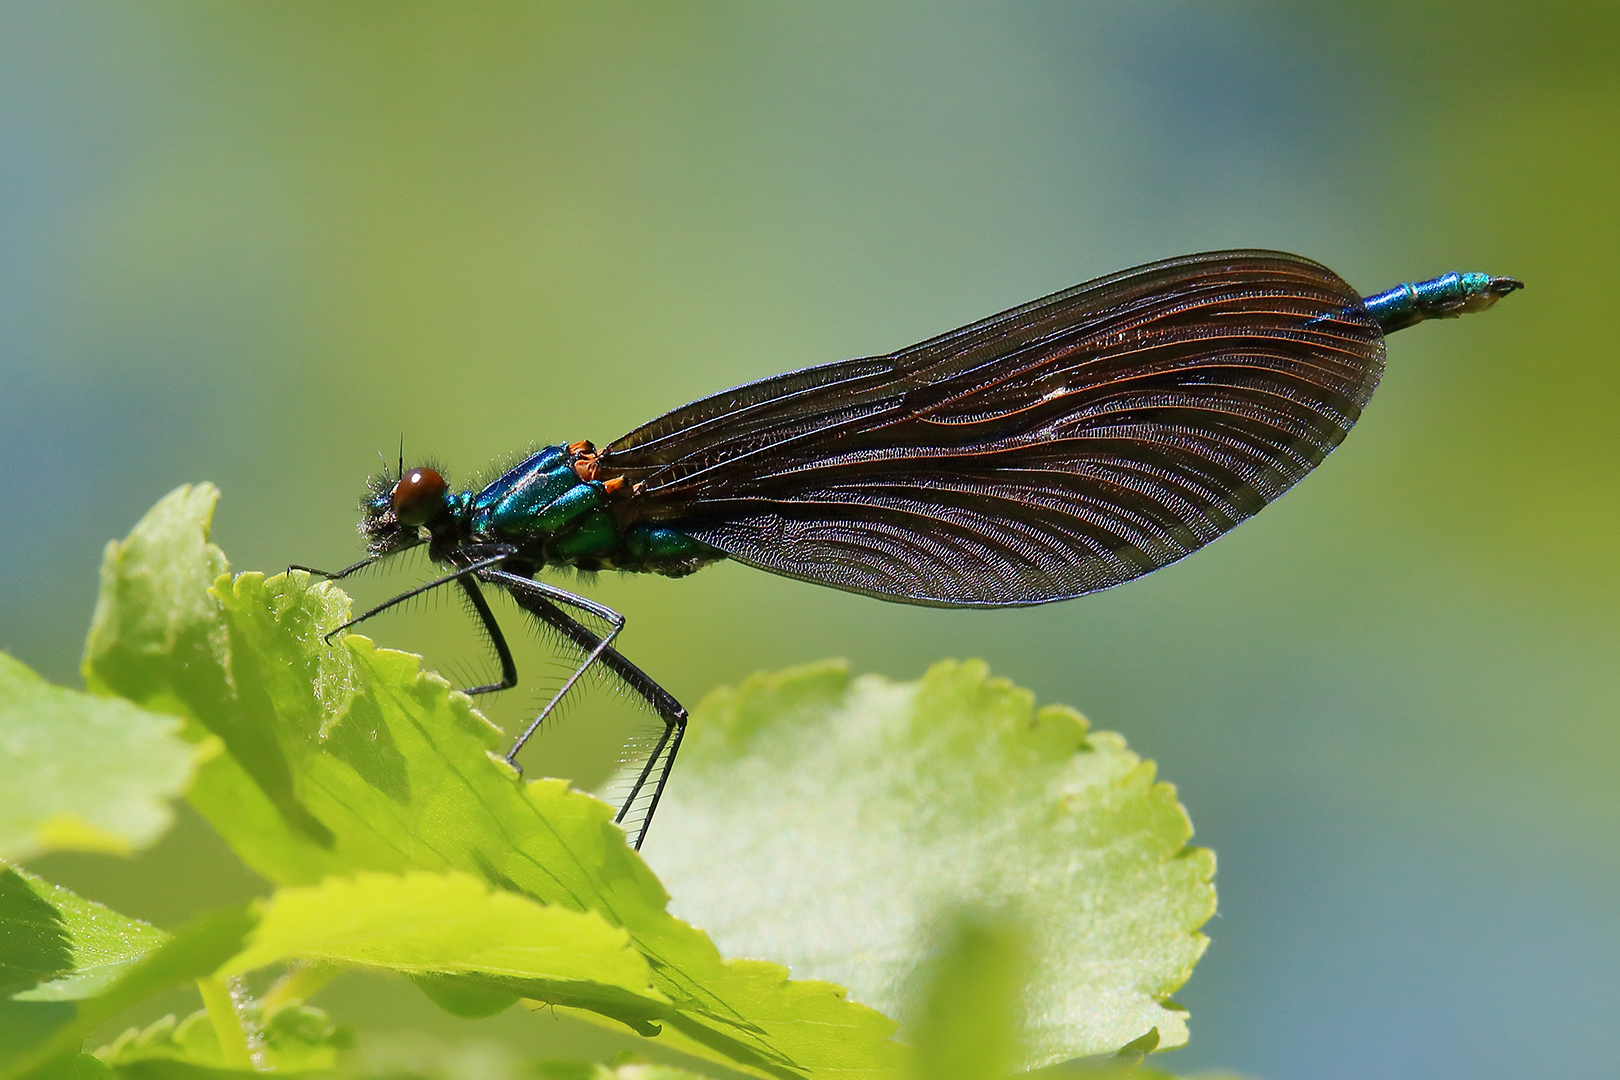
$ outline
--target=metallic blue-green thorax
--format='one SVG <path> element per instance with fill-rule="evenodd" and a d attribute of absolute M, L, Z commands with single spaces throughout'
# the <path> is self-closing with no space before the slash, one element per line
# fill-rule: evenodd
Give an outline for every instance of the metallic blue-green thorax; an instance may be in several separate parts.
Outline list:
<path fill-rule="evenodd" d="M 723 556 L 711 547 L 677 530 L 653 523 L 635 521 L 627 500 L 614 498 L 602 480 L 582 478 L 577 465 L 580 459 L 569 447 L 548 445 L 478 492 L 463 492 L 450 498 L 450 512 L 474 540 L 515 543 L 538 562 L 573 565 L 584 570 L 615 569 L 681 576 Z"/>

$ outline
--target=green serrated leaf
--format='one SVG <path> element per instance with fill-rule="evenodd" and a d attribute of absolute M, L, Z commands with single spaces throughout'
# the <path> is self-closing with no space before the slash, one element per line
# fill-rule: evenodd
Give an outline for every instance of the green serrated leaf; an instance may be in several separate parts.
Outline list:
<path fill-rule="evenodd" d="M 181 1020 L 170 1013 L 144 1028 L 129 1028 L 111 1043 L 96 1052 L 97 1058 L 109 1065 L 124 1065 L 147 1060 L 181 1060 L 217 1066 L 223 1061 L 216 1031 L 205 1010 L 199 1010 Z"/>
<path fill-rule="evenodd" d="M 18 1001 L 70 1001 L 88 999 L 103 992 L 167 940 L 169 935 L 149 924 L 123 915 L 19 869 L 0 870 L 0 985 Z"/>
<path fill-rule="evenodd" d="M 1125 1055 L 1116 1057 L 1093 1058 L 1063 1063 L 1019 1075 L 1019 1080 L 1179 1080 L 1247 1080 L 1239 1074 L 1226 1072 L 1201 1072 L 1191 1076 L 1169 1073 L 1142 1063 L 1141 1055 Z"/>
<path fill-rule="evenodd" d="M 81 1053 L 77 1054 L 65 1054 L 31 1073 L 27 1080 L 108 1080 L 114 1075 L 105 1065 L 92 1055 Z"/>
<path fill-rule="evenodd" d="M 175 701 L 174 684 L 182 682 L 191 696 L 209 690 L 209 684 L 224 677 L 223 639 L 215 605 L 205 590 L 228 568 L 223 554 L 207 541 L 207 528 L 218 493 L 211 484 L 184 485 L 161 499 L 125 541 L 108 542 L 101 567 L 101 589 L 87 642 L 83 664 L 88 686 L 155 706 Z"/>
<path fill-rule="evenodd" d="M 333 1068 L 339 1051 L 352 1045 L 352 1036 L 347 1029 L 335 1025 L 323 1010 L 299 1004 L 279 1008 L 257 1023 L 260 1063 L 267 1069 L 283 1072 Z M 131 1028 L 96 1053 L 97 1059 L 120 1070 L 141 1062 L 170 1061 L 222 1069 L 226 1067 L 215 1025 L 205 1010 L 199 1010 L 181 1020 L 170 1014 L 142 1029 Z"/>
<path fill-rule="evenodd" d="M 447 1042 L 419 1032 L 362 1040 L 357 1054 L 348 1061 L 349 1075 L 394 1080 L 612 1080 L 706 1080 L 702 1075 L 671 1066 L 621 1058 L 613 1064 L 525 1059 L 504 1044 L 487 1041 Z"/>
<path fill-rule="evenodd" d="M 506 994 L 590 1009 L 639 1027 L 668 1013 L 668 998 L 651 987 L 651 972 L 644 957 L 633 948 L 628 934 L 595 914 L 537 902 L 526 896 L 491 888 L 470 874 L 414 872 L 402 875 L 362 873 L 351 879 L 333 878 L 315 886 L 284 888 L 258 906 L 261 918 L 247 948 L 224 967 L 220 974 L 240 974 L 278 961 L 296 959 L 386 969 L 419 976 L 434 976 L 441 987 L 454 976 L 446 992 Z"/>
<path fill-rule="evenodd" d="M 345 1026 L 336 1024 L 324 1010 L 300 1003 L 286 1006 L 273 1011 L 261 1020 L 261 1031 L 267 1062 L 278 1071 L 304 1070 L 334 1067 L 339 1052 L 352 1047 L 354 1040 L 353 1032 Z"/>
<path fill-rule="evenodd" d="M 843 664 L 823 664 L 756 678 L 710 695 L 696 710 L 682 764 L 671 783 L 646 855 L 673 889 L 680 914 L 707 928 L 726 951 L 783 958 L 800 974 L 848 985 L 853 996 L 892 1015 L 909 1014 L 918 962 L 937 952 L 941 909 L 966 902 L 1013 913 L 1029 931 L 1035 964 L 1024 998 L 1023 1063 L 1030 1067 L 1114 1049 L 1156 1027 L 1168 1047 L 1186 1042 L 1185 1012 L 1168 998 L 1186 980 L 1207 942 L 1197 930 L 1214 912 L 1213 853 L 1188 846 L 1191 826 L 1173 791 L 1113 733 L 1090 733 L 1080 714 L 1059 706 L 1036 708 L 1031 694 L 969 662 L 936 664 L 919 683 L 893 683 L 872 676 L 851 680 Z"/>
<path fill-rule="evenodd" d="M 29 882 L 13 869 L 0 872 L 0 997 L 31 989 L 46 981 L 71 972 L 74 966 L 72 940 L 62 915 L 55 906 L 35 893 Z"/>
<path fill-rule="evenodd" d="M 178 737 L 179 721 L 122 701 L 51 686 L 18 660 L 0 652 L 0 861 L 21 861 L 51 850 L 75 850 L 127 854 L 153 843 L 174 821 L 168 800 L 184 792 L 194 773 L 199 750 Z"/>
<path fill-rule="evenodd" d="M 24 1076 L 58 1057 L 73 1052 L 89 1032 L 131 1006 L 172 987 L 206 976 L 239 951 L 255 919 L 244 907 L 215 911 L 197 918 L 119 974 L 96 995 L 76 1001 L 32 1001 L 12 999 L 0 1002 L 0 1080 Z"/>
<path fill-rule="evenodd" d="M 114 1080 L 251 1080 L 266 1074 L 252 1069 L 218 1067 L 176 1059 L 144 1059 L 125 1064 L 109 1067 L 108 1076 Z M 304 1080 L 342 1080 L 348 1074 L 326 1070 L 287 1072 Z"/>
<path fill-rule="evenodd" d="M 555 780 L 522 781 L 492 753 L 505 738 L 439 677 L 420 670 L 418 657 L 378 648 L 359 635 L 328 648 L 321 632 L 344 621 L 350 606 L 342 591 L 300 575 L 222 577 L 199 596 L 205 573 L 226 563 L 205 540 L 212 489 L 184 489 L 160 503 L 108 560 L 102 601 L 87 658 L 88 679 L 179 707 L 224 743 L 225 752 L 204 765 L 188 796 L 246 863 L 284 887 L 367 871 L 404 874 L 412 870 L 470 873 L 488 886 L 578 912 L 590 911 L 626 931 L 652 970 L 653 986 L 671 1002 L 659 1041 L 764 1077 L 894 1077 L 903 1067 L 905 1049 L 890 1040 L 894 1023 L 823 982 L 788 982 L 786 968 L 757 961 L 724 961 L 706 936 L 665 912 L 666 893 L 614 824 L 610 807 Z M 121 609 L 133 602 L 174 610 L 173 618 L 129 615 Z M 121 576 L 133 567 L 146 574 L 140 589 L 128 587 Z M 167 594 L 151 567 L 175 567 Z"/>

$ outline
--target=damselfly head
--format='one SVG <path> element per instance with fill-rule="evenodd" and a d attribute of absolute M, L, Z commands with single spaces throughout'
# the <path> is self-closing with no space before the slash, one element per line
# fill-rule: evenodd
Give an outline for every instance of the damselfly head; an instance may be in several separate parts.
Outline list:
<path fill-rule="evenodd" d="M 448 486 L 441 474 L 432 468 L 420 467 L 403 473 L 391 492 L 391 508 L 401 525 L 419 526 L 428 524 L 445 509 Z"/>
<path fill-rule="evenodd" d="M 413 546 L 421 541 L 420 527 L 429 524 L 447 508 L 448 484 L 436 469 L 424 466 L 402 471 L 397 479 L 387 473 L 373 478 L 369 492 L 362 502 L 362 518 L 358 527 L 372 555 L 383 555 Z"/>

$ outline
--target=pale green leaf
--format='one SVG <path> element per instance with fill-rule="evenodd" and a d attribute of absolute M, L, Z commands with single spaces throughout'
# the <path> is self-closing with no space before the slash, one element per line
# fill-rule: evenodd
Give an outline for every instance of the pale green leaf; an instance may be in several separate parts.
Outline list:
<path fill-rule="evenodd" d="M 386 1078 L 390 1080 L 705 1080 L 699 1074 L 667 1065 L 642 1062 L 608 1064 L 577 1061 L 534 1060 L 526 1057 L 505 1043 L 479 1039 L 460 1042 L 446 1041 L 422 1032 L 391 1032 L 385 1037 L 374 1035 L 360 1037 L 357 1052 L 348 1059 L 345 1076 Z"/>
<path fill-rule="evenodd" d="M 339 1053 L 353 1045 L 353 1033 L 346 1027 L 335 1023 L 324 1010 L 300 1002 L 281 1007 L 260 1018 L 259 1033 L 266 1063 L 280 1071 L 332 1068 L 339 1060 Z"/>
<path fill-rule="evenodd" d="M 666 1014 L 668 999 L 651 987 L 651 973 L 645 958 L 633 948 L 628 933 L 592 913 L 539 903 L 524 895 L 489 888 L 483 881 L 461 872 L 434 874 L 420 871 L 397 875 L 368 872 L 311 886 L 283 888 L 259 904 L 260 920 L 247 949 L 225 965 L 220 974 L 240 974 L 276 962 L 295 959 L 384 969 L 417 975 L 464 976 L 483 987 L 535 999 L 590 1008 L 637 1024 Z"/>
<path fill-rule="evenodd" d="M 221 578 L 201 592 L 207 573 L 226 564 L 205 539 L 211 499 L 198 499 L 198 488 L 166 498 L 108 558 L 102 602 L 87 655 L 87 680 L 182 710 L 224 743 L 225 752 L 205 764 L 188 796 L 246 863 L 284 887 L 360 872 L 461 871 L 494 888 L 578 912 L 590 911 L 625 931 L 652 970 L 653 986 L 671 1002 L 658 1040 L 762 1076 L 894 1077 L 903 1067 L 905 1049 L 889 1039 L 894 1023 L 823 982 L 789 982 L 784 968 L 758 961 L 724 961 L 705 935 L 666 913 L 666 893 L 612 821 L 610 807 L 555 780 L 522 781 L 492 753 L 505 738 L 440 677 L 420 671 L 418 657 L 377 648 L 358 635 L 327 647 L 321 634 L 347 617 L 349 599 L 331 584 L 312 584 L 304 574 Z M 136 601 L 174 615 L 133 615 L 121 609 Z M 172 590 L 164 593 L 155 568 L 171 568 Z M 144 574 L 137 589 L 123 580 L 127 572 Z"/>
<path fill-rule="evenodd" d="M 94 997 L 104 991 L 168 939 L 168 935 L 150 924 L 127 917 L 22 870 L 10 868 L 0 871 L 0 977 L 0 992 L 11 994 L 18 1001 L 73 1001 Z"/>
<path fill-rule="evenodd" d="M 171 1062 L 222 1070 L 226 1068 L 216 1027 L 206 1011 L 197 1011 L 181 1020 L 170 1014 L 142 1029 L 130 1028 L 112 1043 L 96 1051 L 96 1057 L 120 1075 L 150 1075 L 164 1071 L 141 1063 Z M 254 1016 L 258 1062 L 266 1069 L 281 1072 L 331 1068 L 338 1063 L 338 1052 L 352 1045 L 352 1036 L 346 1029 L 335 1025 L 323 1010 L 296 1003 L 273 1011 L 268 1017 Z M 237 1070 L 243 1075 L 252 1075 L 247 1070 Z"/>
<path fill-rule="evenodd" d="M 0 1000 L 0 1080 L 23 1076 L 57 1058 L 74 1052 L 90 1032 L 131 1006 L 172 987 L 208 975 L 242 948 L 242 944 L 255 919 L 244 909 L 226 909 L 204 915 L 173 934 L 124 969 L 97 994 L 78 1000 Z"/>
<path fill-rule="evenodd" d="M 192 695 L 223 676 L 223 638 L 216 605 L 205 590 L 228 568 L 222 552 L 207 542 L 207 528 L 218 493 L 211 484 L 181 485 L 158 502 L 126 540 L 109 542 L 103 555 L 100 592 L 86 646 L 84 668 L 88 685 L 157 707 L 174 699 L 174 685 L 181 682 Z"/>
<path fill-rule="evenodd" d="M 199 1010 L 182 1019 L 169 1014 L 143 1028 L 129 1028 L 109 1044 L 96 1051 L 96 1057 L 108 1065 L 115 1066 L 154 1060 L 176 1060 L 222 1068 L 223 1062 L 218 1035 L 206 1011 Z"/>
<path fill-rule="evenodd" d="M 21 861 L 52 850 L 80 850 L 127 854 L 153 843 L 173 822 L 169 800 L 185 791 L 193 775 L 199 750 L 178 737 L 179 720 L 144 710 L 128 702 L 51 686 L 20 662 L 0 652 L 0 861 Z"/>
<path fill-rule="evenodd" d="M 83 1053 L 63 1055 L 30 1073 L 27 1080 L 113 1080 L 115 1074 L 94 1056 Z"/>
<path fill-rule="evenodd" d="M 1186 1042 L 1185 1012 L 1168 997 L 1185 982 L 1207 942 L 1196 930 L 1214 913 L 1213 854 L 1188 845 L 1192 828 L 1173 791 L 1112 732 L 1089 733 L 1083 717 L 1062 706 L 1036 708 L 1031 695 L 972 662 L 938 664 L 918 683 L 892 683 L 873 676 L 852 680 L 842 664 L 823 664 L 753 679 L 710 695 L 695 712 L 688 744 L 645 850 L 672 890 L 679 913 L 705 928 L 727 952 L 785 959 L 796 975 L 848 985 L 852 996 L 891 1015 L 908 1015 L 917 964 L 939 950 L 940 912 L 964 903 L 1014 912 L 1029 932 L 1034 969 L 1023 998 L 1026 1067 L 1111 1051 L 1156 1027 L 1167 1047 Z"/>

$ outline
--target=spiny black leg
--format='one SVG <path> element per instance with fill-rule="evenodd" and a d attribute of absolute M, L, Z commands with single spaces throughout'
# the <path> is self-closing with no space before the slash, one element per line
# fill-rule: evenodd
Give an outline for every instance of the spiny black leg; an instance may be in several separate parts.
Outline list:
<path fill-rule="evenodd" d="M 565 603 L 606 621 L 610 625 L 607 634 L 602 636 L 591 635 L 594 641 L 580 664 L 555 693 L 538 715 L 518 737 L 506 756 L 507 761 L 515 765 L 516 755 L 548 716 L 601 654 L 624 626 L 624 617 L 613 609 L 527 577 L 501 570 L 485 570 L 478 575 L 481 579 L 504 586 L 516 597 L 517 590 L 552 603 Z"/>
<path fill-rule="evenodd" d="M 615 822 L 622 824 L 657 767 L 657 775 L 645 816 L 637 828 L 632 842 L 634 849 L 639 850 L 663 793 L 686 730 L 686 712 L 677 705 L 678 717 L 663 716 L 665 727 L 615 818 Z"/>
<path fill-rule="evenodd" d="M 394 597 L 375 606 L 326 633 L 324 638 L 328 644 L 336 635 L 405 601 L 450 583 L 470 574 L 498 564 L 509 556 L 508 550 L 469 563 L 450 573 L 399 594 Z"/>
<path fill-rule="evenodd" d="M 599 641 L 598 635 L 558 608 L 543 596 L 528 596 L 504 581 L 493 581 L 487 572 L 479 576 L 485 581 L 506 586 L 520 607 L 559 631 L 583 651 L 591 651 Z M 608 647 L 599 658 L 600 662 L 649 703 L 661 715 L 686 714 L 679 702 L 663 688 L 615 649 Z M 503 577 L 517 577 L 518 582 L 529 582 L 525 578 L 500 572 Z"/>
<path fill-rule="evenodd" d="M 505 690 L 516 686 L 518 679 L 514 658 L 503 633 L 478 584 L 473 578 L 462 576 L 457 579 L 483 626 L 490 642 L 498 655 L 501 668 L 501 678 L 499 682 L 466 689 L 461 692 L 469 695 L 474 695 Z"/>
<path fill-rule="evenodd" d="M 651 781 L 652 795 L 644 819 L 635 826 L 630 837 L 632 846 L 639 850 L 660 800 L 684 736 L 687 722 L 687 712 L 673 696 L 615 649 L 602 637 L 559 608 L 554 600 L 568 602 L 594 614 L 601 606 L 517 574 L 497 570 L 484 570 L 477 575 L 485 582 L 504 586 L 517 604 L 536 618 L 560 632 L 590 658 L 598 661 L 653 708 L 666 726 L 615 818 L 621 825 Z M 556 704 L 555 697 L 511 751 L 513 755 Z M 575 678 L 589 666 L 590 659 L 575 674 Z M 623 626 L 622 615 L 613 633 Z"/>
<path fill-rule="evenodd" d="M 394 597 L 324 635 L 328 643 L 337 633 L 411 598 L 455 580 L 461 585 L 484 627 L 500 663 L 502 674 L 501 682 L 467 689 L 462 692 L 472 695 L 509 689 L 517 685 L 517 671 L 511 651 L 497 622 L 474 578 L 469 575 L 482 567 L 498 561 L 511 553 L 511 547 L 504 545 L 468 545 L 452 556 L 453 563 L 464 567 L 455 574 L 447 575 Z M 419 545 L 413 544 L 394 552 L 370 556 L 338 572 L 329 572 L 294 564 L 288 570 L 301 570 L 332 580 L 338 580 L 389 556 Z"/>
<path fill-rule="evenodd" d="M 687 712 L 674 697 L 615 649 L 608 647 L 600 652 L 599 661 L 653 707 L 666 726 L 615 817 L 622 825 L 651 779 L 652 795 L 644 818 L 630 831 L 632 847 L 640 849 L 666 785 L 685 733 Z M 590 651 L 599 639 L 595 634 L 542 596 L 526 596 L 513 589 L 514 600 L 536 617 L 568 636 L 582 650 Z"/>
<path fill-rule="evenodd" d="M 371 555 L 336 572 L 331 572 L 312 567 L 299 564 L 290 564 L 287 571 L 299 570 L 330 581 L 341 580 L 370 565 L 397 552 L 391 552 L 386 555 Z"/>
<path fill-rule="evenodd" d="M 556 629 L 583 651 L 593 651 L 600 639 L 593 631 L 559 609 L 542 595 L 530 595 L 521 586 L 539 584 L 521 576 L 498 571 L 480 573 L 480 578 L 489 583 L 505 586 L 517 604 L 532 615 Z M 602 651 L 598 660 L 648 703 L 662 716 L 685 715 L 685 710 L 675 698 L 615 649 L 610 647 Z"/>

